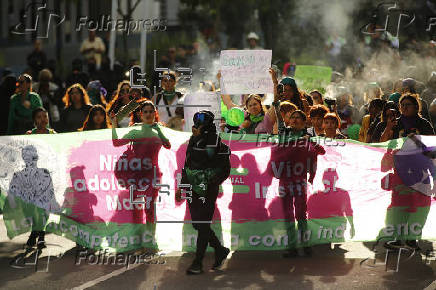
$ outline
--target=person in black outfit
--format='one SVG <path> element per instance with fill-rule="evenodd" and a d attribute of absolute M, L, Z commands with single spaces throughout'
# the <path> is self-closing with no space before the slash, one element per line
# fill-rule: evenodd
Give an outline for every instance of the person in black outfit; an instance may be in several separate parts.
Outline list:
<path fill-rule="evenodd" d="M 34 49 L 27 57 L 27 63 L 32 72 L 32 76 L 35 80 L 37 78 L 40 71 L 46 67 L 47 63 L 47 58 L 45 53 L 41 48 L 41 42 L 38 38 L 34 43 Z"/>
<path fill-rule="evenodd" d="M 2 80 L 0 84 L 0 96 L 2 99 L 2 106 L 0 109 L 0 135 L 6 135 L 8 127 L 8 117 L 11 97 L 15 92 L 16 88 L 17 78 L 12 73 L 8 73 L 10 74 L 5 75 Z"/>
<path fill-rule="evenodd" d="M 78 83 L 82 85 L 82 87 L 86 88 L 90 79 L 89 75 L 85 72 L 82 71 L 83 67 L 83 62 L 79 59 L 73 59 L 72 64 L 72 69 L 71 73 L 67 76 L 65 83 L 65 87 L 69 87 L 73 85 L 74 84 Z"/>
<path fill-rule="evenodd" d="M 191 187 L 189 197 L 185 197 L 188 201 L 193 226 L 198 232 L 195 258 L 192 264 L 187 270 L 187 274 L 199 274 L 203 272 L 202 267 L 202 261 L 208 244 L 215 249 L 215 262 L 212 268 L 214 270 L 220 269 L 230 250 L 222 245 L 212 229 L 210 223 L 213 217 L 216 201 L 219 191 L 219 185 L 230 175 L 230 150 L 228 146 L 221 142 L 221 138 L 217 135 L 213 112 L 207 111 L 200 111 L 194 115 L 194 125 L 192 129 L 193 134 L 190 139 L 187 147 L 185 163 L 182 173 L 181 184 L 189 184 Z M 176 200 L 181 201 L 181 189 L 179 188 L 176 193 Z"/>

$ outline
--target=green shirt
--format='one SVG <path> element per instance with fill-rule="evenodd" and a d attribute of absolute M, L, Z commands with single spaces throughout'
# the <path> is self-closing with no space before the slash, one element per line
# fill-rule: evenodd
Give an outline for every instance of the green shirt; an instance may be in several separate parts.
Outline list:
<path fill-rule="evenodd" d="M 30 101 L 30 107 L 28 108 L 24 107 L 22 103 L 21 96 L 19 93 L 15 94 L 11 97 L 8 120 L 8 127 L 7 134 L 24 134 L 25 132 L 33 127 L 32 113 L 34 109 L 38 108 L 43 106 L 41 99 L 38 94 L 33 92 L 29 92 L 24 99 Z M 30 128 L 25 128 L 30 124 Z"/>
<path fill-rule="evenodd" d="M 112 128 L 112 139 L 114 140 L 118 140 L 118 144 L 128 143 L 128 142 L 128 140 L 144 138 L 153 137 L 158 137 L 163 141 L 168 141 L 168 140 L 163 134 L 161 130 L 161 125 L 159 124 L 154 125 L 142 124 L 138 124 L 136 125 L 141 125 L 140 129 L 134 129 L 130 130 L 127 134 L 122 137 L 122 139 L 118 139 L 118 136 L 115 128 Z M 123 139 L 127 141 L 127 142 L 122 142 Z"/>

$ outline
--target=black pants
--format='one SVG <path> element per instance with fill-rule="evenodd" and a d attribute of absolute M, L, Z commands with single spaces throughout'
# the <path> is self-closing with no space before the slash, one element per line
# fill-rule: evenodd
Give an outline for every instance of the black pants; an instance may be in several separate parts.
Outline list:
<path fill-rule="evenodd" d="M 28 239 L 26 245 L 32 247 L 36 245 L 36 240 L 38 237 L 38 242 L 44 242 L 45 236 L 45 232 L 43 231 L 31 231 L 31 233 Z"/>
<path fill-rule="evenodd" d="M 194 193 L 192 197 L 192 201 L 188 203 L 191 216 L 193 224 L 193 226 L 198 232 L 197 242 L 196 247 L 196 255 L 195 262 L 201 263 L 204 257 L 208 244 L 215 249 L 221 248 L 222 246 L 219 240 L 211 228 L 211 223 L 206 223 L 212 221 L 213 216 L 215 208 L 216 199 L 217 199 L 218 190 L 216 190 L 216 194 L 209 194 L 208 192 L 208 197 L 206 197 L 204 202 L 200 199 L 198 195 Z"/>

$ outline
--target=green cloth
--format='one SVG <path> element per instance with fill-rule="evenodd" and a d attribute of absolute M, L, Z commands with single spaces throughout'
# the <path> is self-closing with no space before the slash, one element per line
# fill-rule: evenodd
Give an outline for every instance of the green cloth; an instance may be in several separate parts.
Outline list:
<path fill-rule="evenodd" d="M 48 132 L 47 134 L 54 134 L 57 133 L 53 130 L 55 129 L 47 128 Z M 37 128 L 33 128 L 31 131 L 31 134 L 37 134 Z"/>
<path fill-rule="evenodd" d="M 139 125 L 141 126 L 139 130 L 135 128 L 133 128 L 119 140 L 126 139 L 130 140 L 135 139 L 147 138 L 152 137 L 158 137 L 162 140 L 164 141 L 168 141 L 168 138 L 165 137 L 161 130 L 161 125 L 159 124 L 148 125 L 148 124 L 139 123 L 134 125 Z M 116 128 L 112 127 L 112 139 L 117 141 L 118 137 L 118 136 L 116 132 Z"/>
<path fill-rule="evenodd" d="M 172 101 L 176 96 L 177 95 L 175 91 L 165 91 L 165 89 L 162 93 L 163 97 L 169 102 L 173 102 Z"/>
<path fill-rule="evenodd" d="M 258 123 L 263 121 L 264 117 L 264 115 L 260 114 L 256 116 L 252 115 L 248 116 L 250 117 L 250 121 L 254 123 Z"/>
<path fill-rule="evenodd" d="M 290 85 L 292 87 L 297 87 L 296 83 L 294 79 L 290 77 L 287 77 L 283 78 L 280 82 L 281 84 L 286 85 Z"/>
<path fill-rule="evenodd" d="M 399 93 L 394 93 L 390 95 L 388 100 L 391 101 L 395 102 L 394 103 L 398 104 L 399 100 L 401 96 L 401 94 Z"/>
<path fill-rule="evenodd" d="M 193 191 L 199 195 L 200 196 L 206 196 L 208 187 L 208 185 L 212 179 L 216 176 L 216 171 L 217 169 L 208 168 L 203 170 L 200 170 L 185 168 L 186 175 L 188 179 L 189 182 L 192 186 Z"/>
<path fill-rule="evenodd" d="M 9 109 L 8 124 L 8 128 L 7 133 L 10 134 L 14 133 L 14 129 L 18 122 L 23 123 L 28 122 L 33 124 L 32 118 L 32 114 L 33 110 L 39 107 L 43 107 L 42 101 L 38 94 L 33 92 L 29 92 L 24 99 L 30 101 L 30 108 L 24 107 L 21 100 L 21 95 L 17 93 L 12 96 Z M 22 135 L 26 132 L 21 132 Z M 26 129 L 29 130 L 30 128 Z"/>

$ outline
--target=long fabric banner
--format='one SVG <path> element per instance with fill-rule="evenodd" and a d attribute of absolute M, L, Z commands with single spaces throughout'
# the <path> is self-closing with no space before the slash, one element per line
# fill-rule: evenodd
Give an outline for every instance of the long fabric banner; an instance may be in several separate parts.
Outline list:
<path fill-rule="evenodd" d="M 285 143 L 278 136 L 221 134 L 222 139 L 231 149 L 231 175 L 221 186 L 212 226 L 225 244 L 235 250 L 276 250 L 331 242 L 387 240 L 396 238 L 405 239 L 436 239 L 436 216 L 433 179 L 435 175 L 432 151 L 436 143 L 436 138 L 419 136 L 414 139 L 400 139 L 380 144 L 366 144 L 345 140 L 316 139 Z M 74 133 L 4 137 L 0 137 L 0 184 L 2 193 L 0 201 L 9 238 L 34 230 L 44 230 L 61 235 L 89 248 L 106 249 L 122 252 L 143 247 L 176 250 L 192 251 L 195 247 L 196 233 L 192 226 L 187 205 L 189 198 L 182 202 L 175 202 L 174 191 L 179 181 L 190 134 L 164 128 L 163 132 L 173 145 L 170 150 L 163 148 L 158 138 L 153 136 L 135 140 L 123 146 L 111 140 L 111 129 Z M 117 130 L 118 136 L 135 136 L 134 132 L 145 128 L 134 127 Z M 306 180 L 315 174 L 312 184 Z"/>

